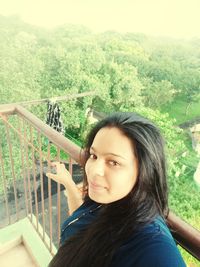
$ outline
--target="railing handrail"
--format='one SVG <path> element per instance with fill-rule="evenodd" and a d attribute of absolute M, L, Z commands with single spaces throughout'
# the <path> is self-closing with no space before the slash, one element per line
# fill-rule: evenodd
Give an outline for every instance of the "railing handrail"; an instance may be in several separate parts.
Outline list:
<path fill-rule="evenodd" d="M 73 143 L 73 142 L 57 132 L 57 131 L 53 129 L 49 126 L 43 122 L 38 118 L 30 112 L 25 109 L 24 107 L 17 105 L 16 107 L 16 111 L 23 117 L 27 120 L 40 132 L 44 135 L 57 146 L 61 149 L 68 153 L 74 160 L 80 164 L 81 164 L 81 151 L 79 146 Z"/>
<path fill-rule="evenodd" d="M 85 92 L 79 93 L 68 94 L 70 95 L 58 96 L 49 98 L 45 98 L 36 100 L 32 100 L 20 102 L 11 103 L 9 104 L 4 104 L 7 105 L 18 105 L 22 106 L 37 105 L 46 102 L 46 103 L 50 101 L 54 101 L 58 102 L 61 101 L 65 101 L 80 98 L 89 96 L 93 96 L 97 95 L 97 92 L 93 91 L 89 91 Z M 3 103 L 2 105 L 4 105 Z"/>
<path fill-rule="evenodd" d="M 23 107 L 19 105 L 11 104 L 0 105 L 0 115 L 15 114 L 17 113 L 25 119 L 29 121 L 36 129 L 47 137 L 56 145 L 70 155 L 78 164 L 82 165 L 83 161 L 83 157 L 81 157 L 81 148 L 69 140 L 47 125 L 38 118 Z M 200 231 L 196 229 L 192 226 L 170 211 L 168 216 L 167 221 L 174 237 L 178 244 L 179 244 L 192 255 L 200 261 Z"/>
<path fill-rule="evenodd" d="M 7 115 L 16 113 L 16 105 L 14 104 L 0 104 L 0 114 L 5 115 Z"/>
<path fill-rule="evenodd" d="M 61 149 L 67 153 L 71 155 L 71 156 L 75 161 L 81 165 L 82 164 L 82 160 L 80 147 L 56 131 L 46 124 L 33 114 L 23 107 L 19 105 L 13 104 L 3 104 L 5 105 L 0 105 L 0 114 L 4 115 L 9 114 L 15 114 L 17 113 L 21 115 L 24 119 L 28 120 L 31 125 L 35 127 L 38 131 L 46 136 L 52 142 Z"/>
<path fill-rule="evenodd" d="M 170 227 L 171 231 L 172 234 L 177 243 L 192 255 L 199 260 L 200 260 L 200 231 L 195 228 L 176 215 L 172 212 L 170 211 L 168 216 L 167 219 L 168 226 Z"/>

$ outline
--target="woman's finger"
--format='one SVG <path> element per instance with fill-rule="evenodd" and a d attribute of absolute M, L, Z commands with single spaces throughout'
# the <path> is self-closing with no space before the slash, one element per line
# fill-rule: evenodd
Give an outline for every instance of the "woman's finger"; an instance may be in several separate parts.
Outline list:
<path fill-rule="evenodd" d="M 50 165 L 53 167 L 56 167 L 56 169 L 60 169 L 65 170 L 66 168 L 65 169 L 65 164 L 58 162 L 54 162 Z"/>
<path fill-rule="evenodd" d="M 60 165 L 60 162 L 51 162 L 50 165 L 54 167 Z"/>
<path fill-rule="evenodd" d="M 46 175 L 47 177 L 57 181 L 58 179 L 58 175 L 50 173 L 46 173 Z"/>

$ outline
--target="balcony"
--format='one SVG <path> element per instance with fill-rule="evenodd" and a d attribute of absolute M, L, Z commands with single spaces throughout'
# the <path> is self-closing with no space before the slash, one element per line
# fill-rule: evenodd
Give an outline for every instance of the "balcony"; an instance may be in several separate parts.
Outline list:
<path fill-rule="evenodd" d="M 9 266 L 37 266 L 46 267 L 59 246 L 60 229 L 60 225 L 68 215 L 66 196 L 63 187 L 46 177 L 45 172 L 54 171 L 50 166 L 50 161 L 59 161 L 64 163 L 70 172 L 77 185 L 81 182 L 81 151 L 79 147 L 44 123 L 20 105 L 0 105 L 0 112 L 0 191 L 0 267 Z M 200 232 L 171 212 L 168 217 L 168 222 L 173 231 L 173 235 L 179 245 L 189 252 L 195 258 L 200 259 Z M 16 263 L 20 258 L 20 264 Z M 22 258 L 24 262 L 22 265 Z"/>

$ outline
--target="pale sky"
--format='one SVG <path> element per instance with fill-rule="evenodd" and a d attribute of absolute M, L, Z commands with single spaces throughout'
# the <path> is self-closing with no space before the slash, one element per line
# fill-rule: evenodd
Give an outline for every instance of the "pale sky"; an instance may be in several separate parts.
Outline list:
<path fill-rule="evenodd" d="M 152 35 L 170 36 L 179 38 L 182 37 L 188 38 L 195 37 L 200 37 L 200 0 L 0 0 L 0 14 L 5 15 L 12 15 L 17 14 L 26 22 L 36 25 L 50 28 L 67 23 L 74 24 L 82 24 L 97 32 L 109 30 L 115 30 L 121 32 L 139 32 Z"/>

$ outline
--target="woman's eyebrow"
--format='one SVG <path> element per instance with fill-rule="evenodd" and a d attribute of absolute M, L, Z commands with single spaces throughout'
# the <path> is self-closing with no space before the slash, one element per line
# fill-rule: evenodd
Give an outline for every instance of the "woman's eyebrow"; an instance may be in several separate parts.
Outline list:
<path fill-rule="evenodd" d="M 103 154 L 105 155 L 112 155 L 116 157 L 119 157 L 125 160 L 128 160 L 126 158 L 120 155 L 110 152 L 106 153 Z M 92 151 L 97 152 L 95 148 L 94 147 L 90 147 L 90 150 L 94 150 Z"/>

